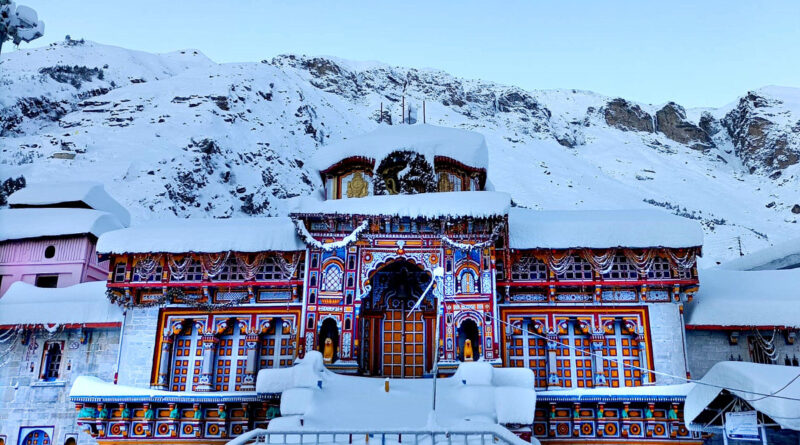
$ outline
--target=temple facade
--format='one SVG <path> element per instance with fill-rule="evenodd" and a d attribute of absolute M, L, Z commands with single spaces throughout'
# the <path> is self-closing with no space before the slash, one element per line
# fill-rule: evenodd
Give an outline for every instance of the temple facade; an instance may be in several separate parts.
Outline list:
<path fill-rule="evenodd" d="M 309 351 L 320 351 L 327 369 L 343 374 L 408 379 L 450 375 L 464 361 L 485 361 L 497 367 L 524 367 L 534 371 L 537 399 L 533 423 L 504 425 L 523 438 L 548 443 L 702 443 L 702 436 L 687 430 L 682 419 L 688 370 L 683 307 L 698 290 L 696 259 L 701 253 L 702 231 L 694 222 L 658 211 L 539 211 L 513 206 L 510 194 L 495 191 L 487 179 L 488 155 L 484 137 L 471 131 L 419 125 L 386 127 L 335 146 L 322 147 L 312 162 L 325 186 L 319 194 L 301 201 L 289 217 L 182 221 L 137 226 L 104 234 L 97 245 L 103 259 L 110 262 L 106 294 L 125 311 L 118 384 L 87 377 L 75 383 L 71 394 L 81 428 L 100 444 L 143 443 L 223 443 L 280 415 L 280 394 L 256 391 L 258 370 L 290 366 Z"/>

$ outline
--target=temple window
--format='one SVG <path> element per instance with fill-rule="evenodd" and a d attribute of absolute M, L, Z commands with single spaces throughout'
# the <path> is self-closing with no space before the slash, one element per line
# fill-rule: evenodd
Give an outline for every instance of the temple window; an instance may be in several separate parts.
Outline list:
<path fill-rule="evenodd" d="M 41 380 L 48 381 L 56 381 L 59 377 L 62 359 L 63 349 L 62 342 L 46 342 L 44 348 L 43 357 L 40 375 Z"/>
<path fill-rule="evenodd" d="M 448 172 L 440 172 L 438 175 L 437 186 L 439 192 L 462 191 L 462 182 L 461 177 L 455 174 Z"/>
<path fill-rule="evenodd" d="M 58 281 L 58 275 L 36 275 L 35 282 L 35 287 L 46 288 L 56 288 Z"/>
<path fill-rule="evenodd" d="M 125 281 L 126 263 L 117 263 L 114 268 L 113 282 L 118 283 Z"/>
<path fill-rule="evenodd" d="M 476 279 L 475 275 L 473 271 L 469 269 L 464 269 L 461 274 L 460 281 L 461 293 L 466 294 L 472 294 L 477 293 Z"/>
<path fill-rule="evenodd" d="M 189 282 L 202 281 L 203 277 L 203 270 L 200 261 L 195 259 L 191 259 L 186 267 L 185 271 L 180 272 L 177 274 L 171 271 L 171 281 L 182 282 Z M 172 265 L 169 267 L 173 267 Z"/>
<path fill-rule="evenodd" d="M 666 258 L 662 257 L 656 257 L 654 260 L 650 269 L 647 273 L 648 278 L 658 280 L 667 279 L 667 280 L 672 278 L 671 270 L 671 266 L 669 262 Z"/>
<path fill-rule="evenodd" d="M 603 275 L 604 279 L 611 280 L 634 280 L 638 279 L 638 273 L 634 267 L 624 255 L 616 255 L 613 260 L 611 270 Z"/>
<path fill-rule="evenodd" d="M 245 275 L 244 271 L 240 268 L 236 258 L 229 258 L 226 262 L 222 269 L 213 279 L 216 281 L 245 281 Z"/>
<path fill-rule="evenodd" d="M 564 281 L 591 281 L 593 277 L 593 269 L 590 263 L 584 259 L 579 257 L 574 257 L 573 261 L 568 266 L 565 270 L 557 275 L 557 279 Z"/>
<path fill-rule="evenodd" d="M 324 292 L 337 292 L 342 290 L 343 272 L 341 266 L 336 263 L 331 263 L 324 267 L 321 283 L 321 290 Z"/>
<path fill-rule="evenodd" d="M 131 282 L 157 282 L 161 281 L 163 271 L 163 267 L 160 263 L 153 266 L 146 267 L 142 264 L 144 260 L 140 260 L 133 268 Z"/>
<path fill-rule="evenodd" d="M 198 382 L 200 372 L 202 365 L 202 347 L 199 330 L 196 324 L 191 319 L 183 324 L 182 330 L 174 337 L 170 386 L 170 391 L 192 391 L 194 386 Z"/>
<path fill-rule="evenodd" d="M 269 368 L 288 367 L 292 365 L 293 359 L 293 351 L 291 345 L 290 325 L 284 323 L 281 318 L 275 318 L 271 323 L 268 332 L 261 336 L 259 348 L 259 369 Z"/>
<path fill-rule="evenodd" d="M 277 280 L 282 278 L 282 273 L 276 262 L 274 258 L 268 257 L 263 260 L 256 273 L 256 278 L 258 281 L 271 280 Z"/>
<path fill-rule="evenodd" d="M 585 388 L 593 386 L 593 379 L 592 366 L 593 358 L 591 351 L 591 342 L 590 335 L 582 331 L 577 321 L 571 320 L 566 323 L 566 333 L 560 336 L 556 345 L 556 365 L 562 386 L 569 388 Z"/>
<path fill-rule="evenodd" d="M 546 340 L 540 336 L 535 335 L 532 322 L 525 320 L 519 329 L 515 328 L 511 337 L 508 351 L 509 363 L 510 367 L 522 367 L 531 369 L 534 374 L 536 387 L 541 388 L 547 388 L 547 351 Z"/>
<path fill-rule="evenodd" d="M 214 382 L 214 387 L 216 391 L 236 391 L 240 390 L 246 363 L 246 358 L 245 335 L 242 334 L 237 320 L 233 319 L 228 322 L 228 326 L 219 337 L 219 343 L 217 352 Z"/>
<path fill-rule="evenodd" d="M 639 343 L 636 334 L 626 330 L 622 321 L 617 319 L 614 323 L 614 331 L 606 336 L 603 348 L 604 365 L 608 384 L 613 387 L 630 386 L 640 386 L 642 382 L 641 360 Z"/>
<path fill-rule="evenodd" d="M 513 264 L 511 276 L 513 281 L 543 281 L 547 279 L 548 268 L 543 261 L 533 257 L 523 257 Z"/>

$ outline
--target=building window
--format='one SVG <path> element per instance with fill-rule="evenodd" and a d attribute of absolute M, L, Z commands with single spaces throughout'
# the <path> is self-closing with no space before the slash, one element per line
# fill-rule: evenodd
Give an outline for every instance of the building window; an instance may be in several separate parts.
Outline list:
<path fill-rule="evenodd" d="M 152 260 L 140 260 L 133 268 L 133 272 L 131 282 L 160 282 L 163 274 L 163 265 L 159 264 L 152 265 Z M 146 261 L 147 266 L 143 266 L 143 261 Z"/>
<path fill-rule="evenodd" d="M 460 280 L 461 290 L 461 294 L 472 294 L 477 293 L 476 280 L 474 272 L 466 268 L 462 273 Z"/>
<path fill-rule="evenodd" d="M 556 365 L 563 387 L 570 388 L 587 388 L 593 386 L 592 360 L 591 349 L 591 340 L 589 334 L 582 332 L 577 321 L 572 320 L 567 323 L 567 333 L 559 337 L 559 342 L 557 345 L 557 354 Z"/>
<path fill-rule="evenodd" d="M 513 263 L 511 276 L 512 280 L 519 281 L 543 281 L 547 279 L 548 270 L 545 263 L 533 257 L 523 257 Z"/>
<path fill-rule="evenodd" d="M 650 269 L 647 273 L 649 279 L 661 280 L 665 280 L 671 279 L 671 266 L 666 258 L 662 257 L 656 257 Z"/>
<path fill-rule="evenodd" d="M 35 286 L 42 288 L 56 288 L 58 281 L 58 275 L 37 275 L 35 279 Z"/>
<path fill-rule="evenodd" d="M 322 275 L 321 288 L 322 291 L 334 292 L 341 291 L 342 287 L 343 272 L 341 266 L 335 263 L 333 263 L 326 266 Z"/>
<path fill-rule="evenodd" d="M 217 355 L 216 359 L 215 382 L 215 391 L 239 391 L 242 382 L 246 364 L 246 354 L 245 337 L 241 332 L 237 320 L 233 319 L 228 322 L 228 326 L 224 332 L 220 335 Z"/>
<path fill-rule="evenodd" d="M 173 363 L 171 373 L 171 378 L 170 391 L 192 391 L 194 386 L 198 383 L 199 375 L 202 365 L 202 347 L 199 330 L 196 324 L 191 320 L 187 320 L 179 334 L 175 336 L 173 348 Z"/>
<path fill-rule="evenodd" d="M 614 324 L 614 330 L 612 334 L 607 334 L 603 348 L 604 367 L 608 384 L 612 387 L 631 386 L 640 386 L 642 382 L 642 375 L 639 343 L 636 334 L 626 330 L 622 321 L 618 319 Z"/>
<path fill-rule="evenodd" d="M 44 349 L 43 362 L 40 375 L 41 379 L 45 381 L 54 381 L 58 380 L 61 362 L 62 362 L 62 346 L 61 342 L 47 342 Z"/>
<path fill-rule="evenodd" d="M 638 279 L 638 273 L 628 259 L 623 255 L 616 255 L 613 260 L 611 270 L 603 275 L 604 279 L 609 280 L 634 280 Z"/>
<path fill-rule="evenodd" d="M 55 256 L 56 250 L 55 246 L 51 245 L 47 247 L 46 248 L 44 252 L 44 257 L 48 259 L 52 258 Z"/>
<path fill-rule="evenodd" d="M 574 257 L 572 263 L 561 273 L 557 274 L 558 279 L 564 281 L 591 281 L 593 277 L 593 270 L 591 264 L 581 257 Z"/>
<path fill-rule="evenodd" d="M 522 367 L 531 369 L 535 377 L 536 387 L 542 388 L 546 388 L 547 382 L 547 354 L 546 339 L 536 336 L 531 322 L 525 321 L 519 329 L 515 328 L 511 340 L 508 351 L 509 363 L 510 367 Z"/>
<path fill-rule="evenodd" d="M 278 280 L 282 278 L 282 273 L 275 259 L 271 257 L 266 257 L 263 261 L 258 270 L 256 274 L 256 279 L 260 281 L 269 280 Z"/>
<path fill-rule="evenodd" d="M 221 271 L 214 277 L 213 276 L 214 281 L 220 281 L 224 282 L 231 281 L 245 281 L 245 276 L 244 272 L 240 269 L 239 265 L 235 258 L 229 258 L 226 262 Z"/>
<path fill-rule="evenodd" d="M 260 340 L 259 356 L 259 369 L 269 368 L 290 367 L 293 362 L 293 349 L 291 345 L 291 326 L 280 318 L 274 318 L 267 333 L 262 336 Z"/>
<path fill-rule="evenodd" d="M 125 280 L 126 264 L 124 263 L 117 263 L 114 268 L 113 282 L 117 283 L 124 282 Z"/>

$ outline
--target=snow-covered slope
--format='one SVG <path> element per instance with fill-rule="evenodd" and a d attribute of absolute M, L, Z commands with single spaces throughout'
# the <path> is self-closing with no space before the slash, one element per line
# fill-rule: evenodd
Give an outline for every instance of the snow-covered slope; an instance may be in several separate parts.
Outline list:
<path fill-rule="evenodd" d="M 192 50 L 156 55 L 96 44 L 72 41 L 3 55 L 0 64 L 0 181 L 23 176 L 28 182 L 75 179 L 100 181 L 129 208 L 135 221 L 167 216 L 221 217 L 242 214 L 284 215 L 297 198 L 321 187 L 317 174 L 306 164 L 313 152 L 378 127 L 381 106 L 385 121 L 400 122 L 402 99 L 413 120 L 423 120 L 422 101 L 426 100 L 426 123 L 481 131 L 490 145 L 489 178 L 495 189 L 510 192 L 516 204 L 541 209 L 610 209 L 658 206 L 703 222 L 706 233 L 705 266 L 738 255 L 740 239 L 744 253 L 797 236 L 800 207 L 800 89 L 769 87 L 753 91 L 721 109 L 685 110 L 677 104 L 648 105 L 577 90 L 528 91 L 485 81 L 460 79 L 439 71 L 402 68 L 330 58 L 283 56 L 259 63 L 217 64 Z"/>

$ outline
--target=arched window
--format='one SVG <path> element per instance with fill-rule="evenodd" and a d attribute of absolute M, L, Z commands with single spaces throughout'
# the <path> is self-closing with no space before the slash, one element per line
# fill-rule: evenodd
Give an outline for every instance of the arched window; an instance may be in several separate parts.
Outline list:
<path fill-rule="evenodd" d="M 259 369 L 269 368 L 288 367 L 292 365 L 293 359 L 293 349 L 291 343 L 291 327 L 280 318 L 274 318 L 271 323 L 269 329 L 266 334 L 262 335 L 260 339 L 260 352 Z"/>
<path fill-rule="evenodd" d="M 335 292 L 342 290 L 343 273 L 341 266 L 336 263 L 330 263 L 325 268 L 322 276 L 321 287 L 321 291 Z"/>
<path fill-rule="evenodd" d="M 34 430 L 27 434 L 23 440 L 21 441 L 20 445 L 50 445 L 51 443 L 50 436 L 49 438 L 48 434 L 41 430 Z"/>
<path fill-rule="evenodd" d="M 472 294 L 477 293 L 476 277 L 473 271 L 469 269 L 465 269 L 462 273 L 460 280 L 461 289 L 461 293 L 466 294 Z"/>
<path fill-rule="evenodd" d="M 194 386 L 198 383 L 200 373 L 202 365 L 202 348 L 200 334 L 197 325 L 191 320 L 187 320 L 183 325 L 181 332 L 175 336 L 173 346 L 170 391 L 192 391 Z"/>
<path fill-rule="evenodd" d="M 64 445 L 76 445 L 76 441 L 75 437 L 68 437 L 65 441 Z M 1 443 L 0 445 L 2 445 Z"/>
<path fill-rule="evenodd" d="M 216 391 L 239 391 L 243 379 L 246 363 L 246 340 L 236 319 L 232 319 L 227 322 L 227 327 L 219 337 L 219 340 L 214 377 L 214 387 Z"/>

